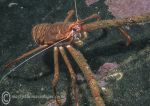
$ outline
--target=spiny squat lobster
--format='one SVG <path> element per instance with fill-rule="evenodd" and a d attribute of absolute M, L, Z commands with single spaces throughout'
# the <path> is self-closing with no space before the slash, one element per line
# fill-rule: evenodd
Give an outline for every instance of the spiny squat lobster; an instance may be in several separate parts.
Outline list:
<path fill-rule="evenodd" d="M 64 49 L 65 46 L 78 64 L 84 74 L 85 78 L 86 78 L 97 106 L 104 106 L 104 103 L 102 97 L 101 99 L 99 88 L 92 72 L 85 59 L 81 53 L 71 46 L 72 43 L 74 43 L 78 45 L 82 45 L 84 39 L 86 38 L 87 34 L 82 28 L 82 25 L 88 20 L 95 18 L 99 18 L 99 16 L 95 14 L 92 15 L 82 20 L 78 20 L 74 22 L 69 22 L 70 18 L 73 16 L 74 12 L 73 10 L 70 10 L 68 13 L 67 17 L 65 18 L 64 22 L 58 22 L 53 24 L 45 23 L 39 24 L 34 26 L 32 30 L 32 36 L 34 40 L 34 41 L 40 46 L 24 54 L 13 61 L 12 61 L 5 65 L 5 67 L 9 67 L 10 66 L 16 62 L 34 53 L 42 50 L 50 46 L 51 45 L 56 44 L 54 47 L 54 78 L 52 82 L 52 84 L 55 96 L 56 96 L 56 86 L 58 82 L 59 78 L 59 73 L 58 54 L 59 50 L 65 62 L 68 69 L 68 72 L 70 75 L 72 83 L 73 94 L 75 98 L 77 106 L 79 104 L 78 101 L 76 86 L 76 75 L 70 62 L 68 58 Z"/>
<path fill-rule="evenodd" d="M 74 15 L 74 11 L 72 10 L 71 9 L 68 13 L 67 17 L 65 18 L 64 22 L 57 22 L 53 24 L 47 23 L 38 24 L 33 27 L 32 32 L 32 36 L 34 40 L 34 41 L 40 46 L 26 53 L 14 60 L 5 65 L 5 67 L 10 67 L 10 66 L 18 61 L 31 55 L 34 53 L 41 51 L 52 46 L 54 46 L 54 77 L 52 83 L 55 97 L 56 95 L 56 88 L 59 78 L 59 73 L 58 54 L 59 50 L 65 62 L 68 69 L 68 72 L 70 75 L 72 83 L 71 82 L 72 88 L 72 92 L 76 102 L 76 106 L 80 105 L 79 104 L 77 92 L 76 75 L 72 66 L 68 58 L 64 49 L 64 47 L 67 48 L 67 49 L 70 53 L 79 66 L 85 77 L 90 88 L 92 95 L 93 96 L 95 100 L 96 106 L 105 106 L 105 104 L 101 96 L 100 95 L 100 91 L 96 81 L 92 72 L 84 57 L 81 53 L 71 46 L 72 43 L 79 45 L 81 45 L 83 44 L 83 40 L 87 37 L 87 33 L 85 32 L 91 31 L 92 28 L 100 28 L 100 26 L 96 27 L 95 24 L 90 24 L 94 26 L 90 26 L 87 24 L 85 24 L 86 21 L 94 18 L 97 19 L 101 19 L 99 18 L 101 17 L 96 14 L 94 14 L 84 19 L 75 21 L 76 22 L 69 22 L 69 21 L 72 17 Z M 122 33 L 127 39 L 128 41 L 127 45 L 129 45 L 131 43 L 131 39 L 127 32 L 123 29 L 119 27 L 119 29 Z M 60 104 L 62 103 L 56 97 L 57 102 Z M 90 30 L 87 29 L 91 28 L 90 29 Z"/>

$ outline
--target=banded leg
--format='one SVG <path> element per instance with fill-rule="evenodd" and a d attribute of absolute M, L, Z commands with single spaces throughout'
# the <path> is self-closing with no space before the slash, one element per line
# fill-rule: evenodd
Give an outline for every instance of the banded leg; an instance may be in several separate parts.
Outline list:
<path fill-rule="evenodd" d="M 127 44 L 125 45 L 129 46 L 130 45 L 132 41 L 131 42 L 131 38 L 127 31 L 126 31 L 122 28 L 120 27 L 118 28 L 119 30 L 122 34 L 127 40 Z"/>
<path fill-rule="evenodd" d="M 66 46 L 66 47 L 75 60 L 79 66 L 88 82 L 88 84 L 90 88 L 93 98 L 94 97 L 96 104 L 96 106 L 105 106 L 104 102 L 101 96 L 100 97 L 100 93 L 99 88 L 92 72 L 86 61 L 84 57 L 80 52 L 75 49 L 70 45 Z"/>
<path fill-rule="evenodd" d="M 70 65 L 69 59 L 68 59 L 63 47 L 61 47 L 63 46 L 59 47 L 60 52 L 67 66 L 69 73 L 71 77 L 72 82 L 71 85 L 72 83 L 73 93 L 76 103 L 76 106 L 79 106 L 78 98 L 77 93 L 76 80 L 76 75 L 73 69 L 71 63 Z"/>
<path fill-rule="evenodd" d="M 52 81 L 53 92 L 57 102 L 60 106 L 61 102 L 59 99 L 58 100 L 56 93 L 57 95 L 56 91 L 56 87 L 59 79 L 59 69 L 58 56 L 58 48 L 56 47 L 54 47 L 54 77 Z"/>

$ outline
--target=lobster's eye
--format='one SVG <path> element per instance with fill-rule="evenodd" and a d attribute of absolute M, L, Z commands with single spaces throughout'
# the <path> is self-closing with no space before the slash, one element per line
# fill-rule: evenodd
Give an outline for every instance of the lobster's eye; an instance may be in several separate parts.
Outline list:
<path fill-rule="evenodd" d="M 71 29 L 75 32 L 77 31 L 75 28 Z"/>

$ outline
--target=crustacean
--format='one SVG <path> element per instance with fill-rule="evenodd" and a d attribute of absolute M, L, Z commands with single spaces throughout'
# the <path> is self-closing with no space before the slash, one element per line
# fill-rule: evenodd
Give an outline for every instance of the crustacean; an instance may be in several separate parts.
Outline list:
<path fill-rule="evenodd" d="M 75 99 L 77 101 L 76 104 L 78 106 L 77 92 L 76 87 L 76 75 L 69 60 L 67 56 L 64 48 L 66 48 L 72 56 L 79 66 L 85 77 L 90 88 L 93 98 L 94 96 L 96 106 L 104 106 L 105 104 L 101 96 L 100 95 L 100 91 L 95 78 L 92 72 L 83 55 L 77 50 L 70 45 L 74 43 L 78 45 L 81 45 L 83 41 L 86 37 L 86 32 L 94 30 L 100 28 L 105 28 L 113 26 L 117 27 L 120 26 L 127 24 L 132 24 L 146 21 L 150 19 L 150 15 L 148 14 L 127 18 L 122 19 L 102 20 L 96 22 L 88 23 L 90 24 L 85 24 L 86 21 L 94 18 L 99 19 L 99 15 L 94 14 L 84 19 L 78 20 L 74 22 L 69 22 L 70 18 L 73 16 L 74 12 L 73 10 L 69 11 L 67 16 L 64 21 L 65 22 L 58 22 L 53 24 L 47 23 L 38 24 L 33 27 L 32 32 L 32 34 L 34 41 L 40 46 L 26 53 L 14 60 L 5 65 L 5 67 L 8 67 L 20 60 L 29 56 L 33 54 L 34 53 L 38 52 L 38 54 L 52 47 L 54 47 L 54 78 L 52 82 L 54 93 L 56 96 L 56 87 L 59 77 L 59 73 L 58 54 L 59 50 L 65 62 L 68 69 L 68 72 L 70 75 L 72 83 L 72 88 Z M 121 28 L 119 28 L 119 29 L 127 39 L 128 41 L 127 45 L 131 44 L 131 39 L 129 35 Z M 24 63 L 22 63 L 12 70 L 11 71 L 11 72 L 21 65 Z M 25 62 L 29 60 L 30 58 L 25 61 Z"/>
<path fill-rule="evenodd" d="M 59 73 L 58 54 L 59 50 L 65 62 L 68 69 L 68 72 L 70 75 L 72 82 L 73 93 L 76 101 L 78 101 L 76 95 L 76 75 L 68 58 L 64 49 L 64 47 L 67 48 L 70 53 L 78 64 L 85 76 L 87 80 L 93 96 L 95 98 L 96 104 L 98 106 L 104 106 L 104 103 L 100 95 L 100 92 L 93 74 L 90 68 L 86 62 L 86 61 L 81 53 L 71 46 L 71 45 L 74 41 L 74 43 L 80 45 L 82 44 L 82 40 L 85 39 L 87 33 L 82 30 L 82 24 L 86 21 L 90 19 L 96 18 L 100 17 L 98 15 L 94 14 L 82 20 L 78 20 L 74 22 L 69 22 L 69 19 L 73 16 L 74 12 L 75 11 L 71 10 L 68 13 L 68 15 L 64 21 L 65 22 L 60 22 L 52 24 L 46 23 L 39 24 L 34 26 L 32 30 L 32 34 L 34 41 L 40 46 L 37 48 L 32 50 L 27 53 L 24 54 L 13 61 L 12 61 L 5 65 L 5 67 L 8 67 L 21 59 L 22 59 L 34 53 L 44 49 L 54 44 L 54 78 L 52 82 L 52 85 L 54 90 L 54 94 L 56 94 L 56 87 L 59 77 Z"/>

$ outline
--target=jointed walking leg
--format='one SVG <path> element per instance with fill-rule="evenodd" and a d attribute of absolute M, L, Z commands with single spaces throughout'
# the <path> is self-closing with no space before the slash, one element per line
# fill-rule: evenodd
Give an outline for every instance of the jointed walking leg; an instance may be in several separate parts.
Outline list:
<path fill-rule="evenodd" d="M 68 59 L 63 47 L 61 47 L 63 46 L 59 47 L 60 52 L 67 66 L 69 74 L 70 74 L 72 82 L 73 94 L 75 98 L 76 104 L 76 106 L 80 105 L 78 103 L 77 89 L 76 86 L 76 75 L 73 69 L 71 63 L 70 65 L 69 59 Z"/>
<path fill-rule="evenodd" d="M 96 104 L 96 106 L 105 106 L 103 99 L 101 98 L 99 88 L 92 72 L 86 61 L 84 57 L 80 52 L 75 49 L 70 45 L 69 45 L 67 46 L 66 46 L 68 50 L 75 60 L 79 66 L 85 77 L 88 82 L 88 84 L 91 90 L 91 92 L 95 100 Z"/>
<path fill-rule="evenodd" d="M 74 10 L 70 10 L 69 12 L 68 10 L 67 16 L 64 21 L 64 23 L 68 22 L 72 17 L 74 14 Z"/>
<path fill-rule="evenodd" d="M 56 47 L 54 47 L 54 77 L 52 83 L 52 84 L 54 95 L 58 104 L 62 104 L 61 103 L 57 98 L 56 88 L 59 78 L 59 69 L 58 56 L 58 48 Z"/>

